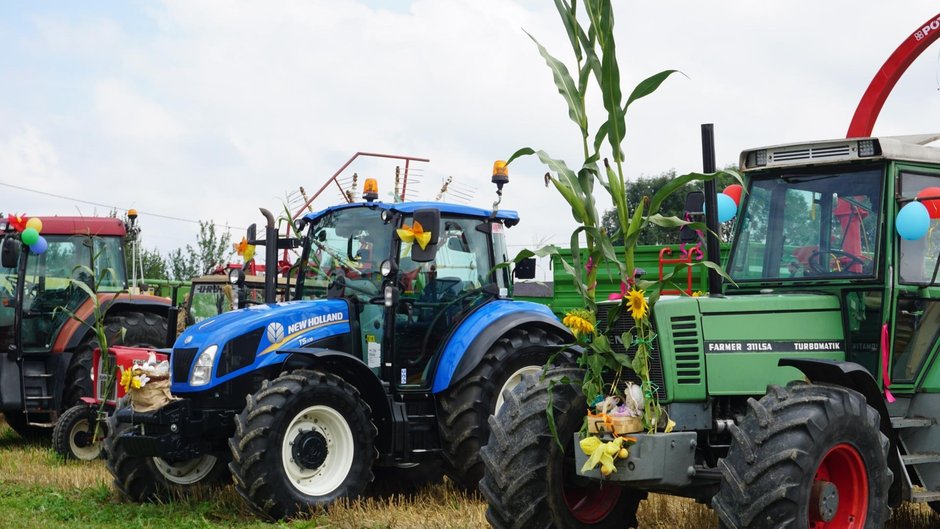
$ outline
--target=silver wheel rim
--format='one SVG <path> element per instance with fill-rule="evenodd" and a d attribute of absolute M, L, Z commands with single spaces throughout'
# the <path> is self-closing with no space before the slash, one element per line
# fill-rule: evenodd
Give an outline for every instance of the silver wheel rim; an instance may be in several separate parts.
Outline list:
<path fill-rule="evenodd" d="M 88 446 L 80 446 L 77 441 L 77 436 L 81 433 L 87 433 L 88 437 L 94 434 L 94 429 L 87 418 L 85 418 L 75 422 L 70 430 L 68 435 L 69 449 L 76 458 L 80 460 L 92 460 L 96 459 L 100 456 L 102 448 L 102 444 L 101 440 L 96 440 Z"/>
<path fill-rule="evenodd" d="M 336 410 L 327 406 L 318 405 L 309 407 L 298 413 L 290 423 L 283 438 L 281 454 L 284 471 L 292 486 L 305 495 L 317 497 L 330 494 L 342 485 L 351 470 L 354 459 L 354 443 L 351 429 L 345 418 Z M 327 453 L 321 464 L 315 468 L 307 468 L 294 460 L 293 452 L 294 442 L 312 431 L 319 434 L 325 439 Z"/>
<path fill-rule="evenodd" d="M 522 367 L 510 375 L 500 390 L 497 397 L 496 406 L 494 410 L 494 414 L 497 413 L 504 403 L 504 399 L 503 395 L 505 391 L 510 391 L 522 382 L 522 380 L 526 375 L 533 374 L 538 375 L 542 370 L 542 366 L 531 365 Z"/>
<path fill-rule="evenodd" d="M 202 457 L 172 464 L 160 458 L 153 458 L 154 465 L 160 474 L 169 482 L 179 485 L 191 485 L 197 483 L 206 477 L 215 466 L 217 462 L 217 457 L 209 455 L 204 455 Z"/>

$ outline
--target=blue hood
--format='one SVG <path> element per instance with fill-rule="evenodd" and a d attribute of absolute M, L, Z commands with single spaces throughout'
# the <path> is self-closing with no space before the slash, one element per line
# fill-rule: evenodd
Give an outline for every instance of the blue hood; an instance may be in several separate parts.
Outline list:
<path fill-rule="evenodd" d="M 284 355 L 268 354 L 281 349 L 296 348 L 327 337 L 350 332 L 349 308 L 345 300 L 303 300 L 253 306 L 225 313 L 199 323 L 185 330 L 174 343 L 174 349 L 197 349 L 187 370 L 187 379 L 181 381 L 173 380 L 172 392 L 204 391 L 239 375 L 286 360 Z M 219 360 L 225 352 L 225 346 L 229 341 L 259 329 L 265 329 L 258 344 L 253 363 L 219 377 L 216 373 Z M 219 349 L 214 362 L 212 380 L 206 385 L 195 387 L 188 385 L 188 375 L 199 353 L 212 345 L 217 345 Z M 174 360 L 174 370 L 178 367 Z"/>

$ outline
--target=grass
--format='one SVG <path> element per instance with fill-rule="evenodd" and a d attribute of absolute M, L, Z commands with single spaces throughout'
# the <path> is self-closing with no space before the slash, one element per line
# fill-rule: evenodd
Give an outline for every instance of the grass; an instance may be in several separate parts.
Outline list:
<path fill-rule="evenodd" d="M 102 461 L 88 462 L 64 461 L 54 453 L 47 442 L 30 443 L 21 439 L 0 420 L 0 528 L 60 529 L 78 527 L 86 529 L 108 528 L 133 529 L 279 529 L 405 529 L 463 529 L 488 527 L 484 517 L 486 506 L 479 498 L 468 496 L 446 484 L 436 486 L 410 497 L 401 496 L 362 499 L 334 506 L 329 512 L 312 513 L 307 519 L 271 524 L 263 521 L 252 513 L 232 487 L 163 504 L 135 504 L 121 501 L 110 486 L 111 477 Z M 643 529 L 716 528 L 717 522 L 712 510 L 684 499 L 652 494 L 640 507 L 639 517 Z M 925 505 L 905 505 L 894 514 L 886 529 L 926 529 L 939 526 L 939 518 Z"/>

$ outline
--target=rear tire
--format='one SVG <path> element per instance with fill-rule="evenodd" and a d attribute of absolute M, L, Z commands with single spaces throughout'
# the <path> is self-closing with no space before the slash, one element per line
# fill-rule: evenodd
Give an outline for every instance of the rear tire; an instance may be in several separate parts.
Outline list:
<path fill-rule="evenodd" d="M 372 465 L 378 454 L 374 445 L 377 429 L 371 419 L 371 408 L 361 398 L 355 387 L 335 375 L 311 370 L 296 370 L 271 381 L 265 381 L 258 392 L 248 396 L 246 408 L 236 417 L 236 434 L 228 441 L 234 458 L 230 465 L 238 492 L 263 514 L 275 519 L 292 517 L 318 507 L 327 507 L 336 500 L 360 496 L 372 478 Z"/>
<path fill-rule="evenodd" d="M 880 416 L 858 392 L 843 387 L 814 384 L 794 383 L 786 388 L 771 386 L 767 394 L 759 400 L 749 399 L 749 412 L 739 424 L 731 426 L 733 441 L 727 457 L 718 461 L 722 477 L 721 488 L 711 503 L 719 518 L 720 527 L 740 529 L 767 529 L 783 527 L 806 529 L 882 528 L 891 513 L 886 501 L 893 476 L 886 463 L 889 441 L 879 428 Z"/>
<path fill-rule="evenodd" d="M 556 368 L 549 371 L 542 382 L 531 376 L 506 396 L 506 403 L 489 422 L 491 430 L 488 444 L 481 450 L 486 473 L 479 487 L 489 504 L 486 514 L 488 522 L 496 529 L 530 527 L 568 529 L 620 529 L 637 526 L 636 509 L 647 493 L 608 483 L 581 478 L 576 474 L 573 436 L 582 426 L 586 410 L 586 400 L 578 387 L 564 380 L 580 380 L 584 371 L 576 368 Z M 550 382 L 555 384 L 552 388 L 552 404 L 558 437 L 565 446 L 563 451 L 550 433 L 547 415 Z"/>
<path fill-rule="evenodd" d="M 214 456 L 206 455 L 194 460 L 170 464 L 159 458 L 134 455 L 127 452 L 120 436 L 131 430 L 134 425 L 127 423 L 118 423 L 113 414 L 108 420 L 109 435 L 105 438 L 104 447 L 107 457 L 107 466 L 114 479 L 114 486 L 125 497 L 136 502 L 158 502 L 186 495 L 188 491 L 197 486 L 208 487 L 215 486 L 227 481 L 228 471 L 224 462 Z"/>
<path fill-rule="evenodd" d="M 59 418 L 53 430 L 52 442 L 54 450 L 66 459 L 89 461 L 100 458 L 103 454 L 103 440 L 107 434 L 107 426 L 106 421 L 102 421 L 98 429 L 99 435 L 96 439 L 94 436 L 98 419 L 97 407 L 83 403 L 67 409 Z"/>
<path fill-rule="evenodd" d="M 496 412 L 504 391 L 520 383 L 524 374 L 539 374 L 554 348 L 563 342 L 557 336 L 537 328 L 512 330 L 494 343 L 471 373 L 444 392 L 439 399 L 441 411 L 440 429 L 448 476 L 462 489 L 475 492 L 484 472 L 484 466 L 480 453 L 490 434 L 489 418 Z"/>

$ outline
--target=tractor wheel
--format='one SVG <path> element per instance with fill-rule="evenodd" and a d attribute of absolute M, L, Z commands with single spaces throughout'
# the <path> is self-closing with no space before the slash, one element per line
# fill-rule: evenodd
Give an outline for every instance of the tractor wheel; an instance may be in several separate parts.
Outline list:
<path fill-rule="evenodd" d="M 233 457 L 230 467 L 235 478 L 237 490 L 259 511 L 274 519 L 291 517 L 317 507 L 326 506 L 339 499 L 356 497 L 361 494 L 372 479 L 372 464 L 378 455 L 374 443 L 378 431 L 371 419 L 371 409 L 360 397 L 356 388 L 335 375 L 311 370 L 296 370 L 271 381 L 265 381 L 258 392 L 248 396 L 246 407 L 236 418 L 236 432 L 229 442 Z"/>
<path fill-rule="evenodd" d="M 11 412 L 9 411 L 4 413 L 4 418 L 9 427 L 17 433 L 23 439 L 29 441 L 34 441 L 43 439 L 47 439 L 51 429 L 47 427 L 39 426 L 35 426 L 28 424 L 26 416 L 23 412 Z"/>
<path fill-rule="evenodd" d="M 105 331 L 109 345 L 125 345 L 145 347 L 160 347 L 166 339 L 166 318 L 150 313 L 124 312 L 119 315 L 107 316 L 104 321 Z M 63 409 L 68 409 L 80 403 L 81 397 L 89 397 L 93 395 L 91 375 L 93 352 L 99 345 L 97 337 L 92 331 L 85 338 L 76 350 L 66 374 L 66 381 L 63 402 Z"/>
<path fill-rule="evenodd" d="M 585 398 L 578 387 L 570 382 L 582 379 L 583 371 L 576 368 L 553 368 L 541 382 L 535 376 L 527 376 L 521 384 L 507 394 L 503 407 L 489 421 L 491 431 L 488 444 L 481 450 L 486 472 L 479 487 L 489 504 L 485 518 L 496 529 L 527 527 L 567 529 L 637 527 L 636 510 L 646 493 L 613 484 L 579 477 L 576 472 L 573 437 L 583 423 L 587 407 Z M 564 446 L 563 450 L 552 436 L 547 416 L 550 383 L 555 384 L 551 389 L 552 405 L 558 438 Z"/>
<path fill-rule="evenodd" d="M 227 468 L 223 461 L 212 455 L 205 455 L 199 458 L 182 462 L 170 463 L 160 458 L 134 455 L 127 453 L 120 436 L 134 427 L 128 423 L 117 423 L 113 415 L 108 420 L 109 435 L 105 438 L 104 447 L 107 458 L 107 466 L 114 479 L 114 485 L 122 495 L 136 502 L 159 502 L 183 495 L 194 486 L 216 486 L 225 482 L 228 475 Z"/>
<path fill-rule="evenodd" d="M 785 388 L 774 386 L 759 400 L 749 399 L 749 412 L 738 425 L 731 426 L 733 441 L 727 457 L 719 461 L 722 480 L 719 492 L 712 502 L 722 528 L 753 529 L 788 527 L 798 529 L 870 529 L 883 527 L 890 513 L 886 500 L 893 476 L 886 463 L 889 441 L 879 428 L 880 416 L 858 392 L 843 387 L 815 384 L 794 383 Z"/>
<path fill-rule="evenodd" d="M 98 429 L 98 437 L 95 437 L 96 424 L 98 420 L 97 407 L 82 403 L 68 409 L 59 417 L 53 430 L 52 442 L 54 450 L 65 458 L 89 461 L 101 457 L 103 453 L 103 440 L 107 433 L 107 424 L 102 420 Z"/>
<path fill-rule="evenodd" d="M 458 487 L 475 492 L 484 471 L 480 450 L 489 436 L 488 418 L 501 407 L 504 392 L 518 385 L 526 374 L 539 375 L 551 352 L 551 347 L 563 343 L 560 338 L 541 329 L 533 328 L 513 330 L 495 342 L 470 374 L 446 390 L 439 399 L 441 411 L 440 429 L 448 474 Z"/>

